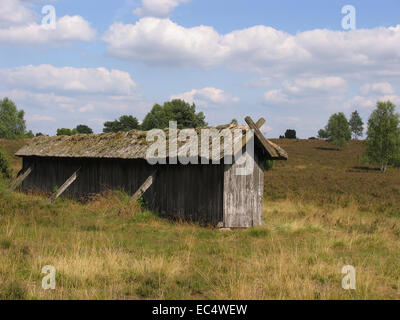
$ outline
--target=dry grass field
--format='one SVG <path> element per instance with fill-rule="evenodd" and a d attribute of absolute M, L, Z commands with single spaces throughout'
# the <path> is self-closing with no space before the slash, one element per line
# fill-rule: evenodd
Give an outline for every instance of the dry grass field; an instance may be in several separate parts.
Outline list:
<path fill-rule="evenodd" d="M 0 299 L 253 299 L 400 299 L 400 170 L 391 168 L 385 175 L 361 162 L 363 147 L 361 142 L 353 142 L 342 151 L 336 151 L 327 142 L 315 140 L 279 140 L 278 143 L 290 154 L 288 162 L 276 162 L 273 170 L 265 172 L 264 226 L 246 230 L 221 231 L 186 223 L 172 223 L 130 204 L 128 195 L 113 190 L 86 204 L 60 198 L 52 205 L 48 205 L 44 196 L 7 191 L 7 181 L 0 181 Z M 341 286 L 343 265 L 352 264 L 356 269 L 356 290 L 344 290 Z M 53 265 L 57 270 L 55 290 L 43 290 L 41 268 L 46 265 Z M 0 145 L 10 154 L 20 147 L 21 142 L 0 141 Z M 15 173 L 20 163 L 14 157 L 11 163 Z"/>

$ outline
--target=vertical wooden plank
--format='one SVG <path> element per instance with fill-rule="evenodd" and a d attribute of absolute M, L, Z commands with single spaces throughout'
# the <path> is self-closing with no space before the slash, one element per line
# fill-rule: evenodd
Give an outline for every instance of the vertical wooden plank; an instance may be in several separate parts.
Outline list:
<path fill-rule="evenodd" d="M 257 210 L 256 206 L 258 195 L 258 190 L 255 185 L 254 176 L 254 170 L 252 174 L 246 176 L 240 175 L 236 175 L 236 170 L 239 166 L 235 163 L 231 165 L 225 165 L 223 195 L 224 227 L 233 228 L 253 227 L 253 214 L 254 210 Z M 242 153 L 245 155 L 247 151 Z"/>

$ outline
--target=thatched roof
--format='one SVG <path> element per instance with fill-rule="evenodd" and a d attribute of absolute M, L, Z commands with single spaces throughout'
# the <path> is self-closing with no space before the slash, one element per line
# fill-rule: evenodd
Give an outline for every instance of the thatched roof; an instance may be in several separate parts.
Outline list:
<path fill-rule="evenodd" d="M 154 143 L 146 140 L 147 131 L 132 130 L 127 132 L 95 134 L 81 134 L 70 136 L 41 136 L 31 139 L 28 144 L 21 148 L 15 155 L 22 157 L 28 156 L 47 157 L 80 158 L 110 158 L 133 159 L 146 159 L 146 154 L 147 148 Z M 267 149 L 264 143 L 259 144 L 268 157 L 272 159 L 287 159 L 287 153 L 277 145 L 265 139 L 267 145 Z M 218 130 L 229 128 L 231 130 L 240 129 L 244 132 L 250 128 L 246 126 L 230 125 L 213 127 Z M 167 155 L 169 142 L 168 139 L 168 129 L 165 129 L 167 144 Z M 196 131 L 199 137 L 199 144 L 200 146 L 200 130 L 205 128 L 197 128 Z M 221 159 L 223 156 L 223 143 L 221 143 Z M 178 142 L 179 147 L 186 142 Z M 233 141 L 233 143 L 240 143 L 240 141 Z M 259 138 L 255 134 L 256 140 Z M 210 140 L 210 150 L 212 143 Z M 199 145 L 199 154 L 201 150 Z"/>

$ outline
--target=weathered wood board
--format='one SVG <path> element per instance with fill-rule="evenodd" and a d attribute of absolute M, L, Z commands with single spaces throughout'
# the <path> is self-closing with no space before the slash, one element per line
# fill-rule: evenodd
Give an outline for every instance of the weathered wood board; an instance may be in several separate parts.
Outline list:
<path fill-rule="evenodd" d="M 30 167 L 26 169 L 24 173 L 16 177 L 11 183 L 11 185 L 10 190 L 12 191 L 16 189 L 30 174 L 32 171 L 31 167 Z"/>

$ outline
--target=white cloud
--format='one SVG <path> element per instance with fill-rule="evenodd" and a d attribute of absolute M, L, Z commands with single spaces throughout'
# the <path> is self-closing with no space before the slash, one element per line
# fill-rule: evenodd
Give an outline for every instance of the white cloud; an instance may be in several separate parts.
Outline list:
<path fill-rule="evenodd" d="M 181 99 L 189 103 L 195 103 L 202 106 L 218 105 L 225 104 L 231 102 L 238 102 L 240 98 L 234 97 L 228 93 L 223 90 L 211 87 L 206 87 L 202 89 L 193 89 L 190 91 L 179 94 L 170 95 L 170 99 Z"/>
<path fill-rule="evenodd" d="M 28 128 L 36 132 L 40 131 L 47 133 L 54 134 L 60 126 L 72 128 L 81 123 L 89 123 L 95 131 L 100 132 L 105 119 L 112 120 L 123 114 L 132 114 L 141 119 L 150 109 L 152 104 L 144 101 L 129 73 L 118 70 L 110 70 L 102 68 L 55 67 L 51 65 L 45 65 L 33 66 L 27 66 L 5 69 L 0 69 L 0 76 L 3 80 L 0 84 L 0 96 L 9 98 L 14 101 L 19 108 L 25 110 Z M 92 119 L 102 119 L 98 121 Z"/>
<path fill-rule="evenodd" d="M 397 106 L 400 106 L 400 96 L 393 94 L 391 95 L 375 95 L 371 96 L 371 95 L 367 97 L 358 95 L 351 99 L 346 105 L 350 107 L 356 108 L 359 107 L 369 109 L 376 107 L 377 101 L 387 101 L 389 100 Z"/>
<path fill-rule="evenodd" d="M 30 9 L 26 7 L 26 4 L 19 0 L 0 0 L 0 28 L 13 26 L 18 25 L 22 25 L 32 23 L 34 20 L 34 14 Z"/>
<path fill-rule="evenodd" d="M 287 80 L 283 81 L 280 88 L 266 91 L 263 98 L 264 102 L 276 104 L 294 104 L 296 103 L 309 104 L 313 101 L 322 99 L 331 100 L 337 97 L 347 91 L 347 82 L 343 79 L 339 77 L 319 77 L 305 78 L 303 77 L 292 80 Z"/>
<path fill-rule="evenodd" d="M 362 80 L 368 77 L 394 77 L 400 79 L 400 26 L 384 28 L 360 29 L 349 31 L 334 31 L 323 29 L 302 32 L 292 35 L 267 26 L 260 25 L 220 35 L 213 27 L 205 26 L 186 28 L 168 19 L 142 18 L 133 25 L 116 23 L 111 26 L 102 38 L 108 45 L 109 52 L 116 57 L 151 63 L 161 63 L 169 65 L 182 65 L 208 67 L 223 65 L 233 70 L 257 72 L 262 74 L 281 78 L 290 76 L 301 77 L 348 76 Z"/>
<path fill-rule="evenodd" d="M 312 78 L 300 78 L 293 81 L 285 81 L 284 84 L 285 89 L 291 93 L 297 93 L 312 92 L 314 95 L 316 91 L 324 92 L 333 90 L 338 91 L 345 91 L 347 88 L 347 84 L 345 80 L 339 77 L 314 77 Z"/>
<path fill-rule="evenodd" d="M 56 20 L 56 29 L 47 28 L 41 24 L 41 15 L 33 11 L 33 4 L 27 1 L 15 0 L 0 0 L 0 43 L 7 43 L 27 45 L 58 44 L 77 41 L 90 41 L 95 39 L 96 35 L 96 30 L 91 27 L 89 22 L 79 15 L 71 16 L 66 15 Z"/>
<path fill-rule="evenodd" d="M 22 89 L 10 89 L 6 88 L 0 91 L 0 96 L 4 97 L 6 96 L 18 101 L 28 101 L 33 104 L 41 106 L 42 108 L 47 107 L 52 107 L 57 106 L 64 109 L 72 109 L 75 102 L 74 98 L 62 95 L 58 95 L 52 92 L 48 93 L 34 92 Z"/>
<path fill-rule="evenodd" d="M 55 29 L 50 29 L 40 24 L 34 23 L 26 25 L 11 26 L 7 28 L 0 29 L 0 43 L 27 44 L 32 45 L 55 44 L 59 44 L 67 42 L 82 41 L 90 41 L 95 39 L 96 33 L 95 29 L 91 28 L 90 23 L 80 16 L 70 16 L 66 15 L 57 20 L 56 27 Z"/>
<path fill-rule="evenodd" d="M 0 69 L 0 76 L 3 80 L 3 83 L 14 88 L 33 89 L 39 91 L 44 91 L 71 92 L 89 94 L 97 93 L 104 94 L 116 94 L 129 95 L 133 93 L 136 85 L 127 72 L 116 70 L 108 70 L 104 68 L 84 68 L 64 67 L 58 68 L 51 65 L 44 65 L 34 66 L 25 66 L 7 69 Z"/>
<path fill-rule="evenodd" d="M 377 100 L 371 98 L 367 98 L 362 96 L 354 96 L 356 97 L 352 98 L 348 104 L 349 107 L 358 107 L 367 108 L 371 108 L 375 106 Z"/>
<path fill-rule="evenodd" d="M 390 83 L 386 82 L 377 82 L 379 83 L 366 84 L 360 89 L 360 93 L 363 95 L 368 95 L 372 93 L 374 93 L 386 95 L 394 94 L 395 91 L 393 87 Z"/>
<path fill-rule="evenodd" d="M 111 54 L 120 58 L 127 59 L 138 60 L 147 62 L 180 65 L 200 65 L 205 67 L 214 65 L 217 59 L 223 59 L 223 47 L 218 40 L 221 36 L 211 27 L 202 26 L 191 28 L 185 28 L 174 23 L 168 19 L 159 19 L 150 17 L 141 19 L 134 25 L 115 23 L 111 26 L 103 36 L 103 40 L 109 45 L 108 49 Z"/>
<path fill-rule="evenodd" d="M 186 2 L 191 0 L 142 0 L 141 7 L 134 10 L 134 13 L 139 16 L 168 17 L 172 11 L 179 5 Z"/>
<path fill-rule="evenodd" d="M 290 102 L 290 100 L 288 96 L 284 93 L 283 93 L 281 89 L 273 89 L 275 90 L 270 90 L 264 93 L 264 101 L 268 103 L 286 103 Z"/>
<path fill-rule="evenodd" d="M 400 96 L 396 95 L 386 95 L 379 97 L 378 101 L 389 101 L 389 100 L 397 106 L 399 107 L 400 105 Z"/>

